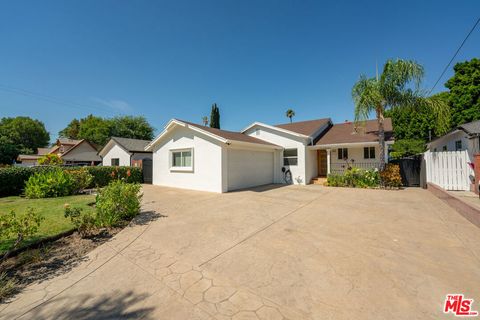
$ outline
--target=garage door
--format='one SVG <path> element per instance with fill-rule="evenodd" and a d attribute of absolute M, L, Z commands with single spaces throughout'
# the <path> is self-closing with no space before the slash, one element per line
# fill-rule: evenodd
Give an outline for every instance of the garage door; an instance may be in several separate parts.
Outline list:
<path fill-rule="evenodd" d="M 273 183 L 273 171 L 274 163 L 273 152 L 242 150 L 236 150 L 232 149 L 228 151 L 228 155 L 227 159 L 228 163 L 228 191 L 239 189 L 262 185 Z"/>

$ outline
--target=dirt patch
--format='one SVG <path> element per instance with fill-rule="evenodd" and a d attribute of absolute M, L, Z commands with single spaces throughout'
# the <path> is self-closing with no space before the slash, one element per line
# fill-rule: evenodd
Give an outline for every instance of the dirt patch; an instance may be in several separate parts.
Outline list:
<path fill-rule="evenodd" d="M 87 259 L 86 254 L 107 241 L 124 228 L 120 227 L 118 228 L 100 229 L 96 234 L 83 238 L 76 232 L 70 235 L 49 243 L 44 244 L 38 248 L 26 250 L 14 257 L 9 258 L 0 265 L 0 274 L 5 273 L 1 284 L 9 283 L 9 285 L 14 284 L 14 289 L 9 291 L 2 300 L 2 295 L 0 295 L 0 301 L 13 298 L 15 294 L 19 292 L 24 288 L 29 285 L 36 282 L 40 283 L 44 281 L 65 273 L 69 271 L 83 261 Z"/>

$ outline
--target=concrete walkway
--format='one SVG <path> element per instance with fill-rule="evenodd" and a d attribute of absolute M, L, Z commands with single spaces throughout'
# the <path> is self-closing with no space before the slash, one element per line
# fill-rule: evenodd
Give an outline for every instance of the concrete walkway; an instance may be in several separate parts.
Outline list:
<path fill-rule="evenodd" d="M 92 251 L 84 263 L 59 277 L 30 286 L 8 304 L 0 305 L 0 319 L 7 319 L 232 319 L 453 319 L 442 313 L 445 294 L 462 292 L 466 297 L 475 299 L 474 308 L 480 310 L 480 230 L 427 191 L 419 189 L 395 191 L 343 189 L 318 186 L 267 188 L 223 194 L 216 194 L 157 187 L 145 185 L 144 190 L 144 208 L 147 212 L 109 242 Z"/>

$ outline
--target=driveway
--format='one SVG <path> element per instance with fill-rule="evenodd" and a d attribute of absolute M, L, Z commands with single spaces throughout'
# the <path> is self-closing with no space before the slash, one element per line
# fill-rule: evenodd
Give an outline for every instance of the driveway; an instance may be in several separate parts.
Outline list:
<path fill-rule="evenodd" d="M 445 294 L 462 292 L 466 297 L 475 299 L 474 308 L 480 310 L 480 230 L 425 190 L 409 189 L 398 191 L 343 189 L 314 186 L 267 187 L 224 194 L 215 194 L 144 185 L 144 208 L 147 212 L 109 242 L 92 251 L 86 261 L 63 275 L 29 287 L 10 304 L 0 306 L 0 318 L 43 319 L 141 318 L 146 319 L 450 319 L 455 317 L 442 313 Z"/>

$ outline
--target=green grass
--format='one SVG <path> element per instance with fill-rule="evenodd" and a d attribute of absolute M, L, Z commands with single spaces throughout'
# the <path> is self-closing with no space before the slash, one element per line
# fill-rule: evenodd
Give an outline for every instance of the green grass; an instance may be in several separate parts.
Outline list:
<path fill-rule="evenodd" d="M 45 218 L 41 223 L 36 235 L 24 241 L 23 246 L 40 240 L 44 238 L 56 235 L 73 229 L 73 225 L 71 224 L 70 220 L 64 217 L 64 205 L 67 203 L 73 206 L 83 208 L 84 212 L 94 211 L 93 207 L 89 205 L 95 201 L 95 196 L 91 195 L 75 195 L 75 196 L 41 199 L 29 199 L 16 196 L 0 198 L 0 214 L 5 214 L 13 210 L 19 215 L 24 214 L 29 206 Z M 0 238 L 0 254 L 5 251 L 13 242 L 14 238 Z"/>

